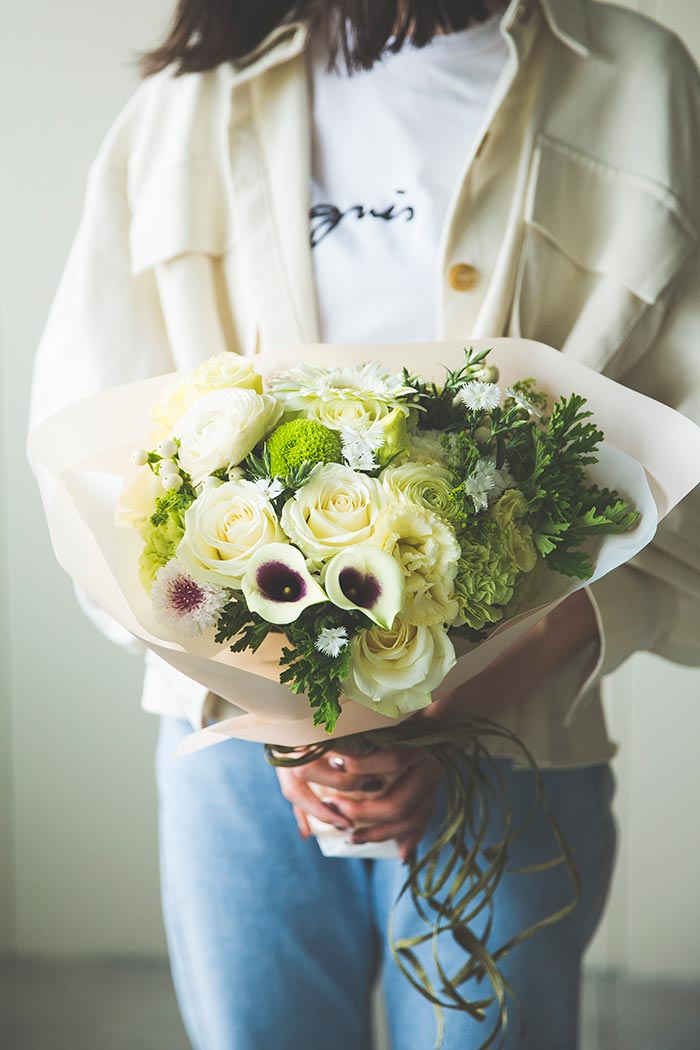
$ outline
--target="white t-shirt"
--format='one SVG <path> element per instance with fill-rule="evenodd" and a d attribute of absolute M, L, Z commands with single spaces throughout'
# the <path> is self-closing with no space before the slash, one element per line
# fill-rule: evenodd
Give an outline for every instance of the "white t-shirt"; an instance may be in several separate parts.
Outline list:
<path fill-rule="evenodd" d="M 436 337 L 437 284 L 437 254 L 448 205 L 507 59 L 507 45 L 500 33 L 501 11 L 482 23 L 465 30 L 436 37 L 421 50 L 407 44 L 396 54 L 387 53 L 370 71 L 327 73 L 327 57 L 318 39 L 312 43 L 310 69 L 313 113 L 312 174 L 310 225 L 321 339 L 327 342 L 381 342 L 428 341 Z"/>

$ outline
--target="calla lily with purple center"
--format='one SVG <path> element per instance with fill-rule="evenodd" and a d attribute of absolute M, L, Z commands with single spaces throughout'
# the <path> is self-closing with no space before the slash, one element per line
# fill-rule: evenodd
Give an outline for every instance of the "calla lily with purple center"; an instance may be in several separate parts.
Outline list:
<path fill-rule="evenodd" d="M 282 543 L 270 543 L 261 548 L 250 560 L 245 574 L 242 579 L 242 589 L 249 609 L 257 613 L 267 621 L 276 624 L 286 624 L 294 622 L 303 610 L 309 606 L 328 600 L 326 593 L 308 571 L 303 554 L 295 547 Z"/>
<path fill-rule="evenodd" d="M 364 613 L 375 623 L 389 630 L 396 616 L 403 606 L 405 588 L 402 568 L 394 557 L 381 549 L 367 544 L 354 547 L 337 555 L 327 564 L 323 580 L 329 599 L 340 608 L 358 610 Z"/>

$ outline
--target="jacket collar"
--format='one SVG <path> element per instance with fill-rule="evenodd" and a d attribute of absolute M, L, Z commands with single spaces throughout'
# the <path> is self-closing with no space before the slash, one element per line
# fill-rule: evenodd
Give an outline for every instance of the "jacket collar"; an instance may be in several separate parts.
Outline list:
<path fill-rule="evenodd" d="M 540 5 L 547 27 L 564 44 L 581 56 L 588 56 L 590 41 L 588 30 L 587 8 L 590 0 L 509 0 L 501 21 L 502 33 L 513 37 L 526 30 L 533 7 Z M 239 84 L 257 77 L 266 70 L 299 55 L 305 49 L 309 35 L 309 23 L 294 9 L 256 47 L 243 58 L 229 64 L 233 83 Z"/>

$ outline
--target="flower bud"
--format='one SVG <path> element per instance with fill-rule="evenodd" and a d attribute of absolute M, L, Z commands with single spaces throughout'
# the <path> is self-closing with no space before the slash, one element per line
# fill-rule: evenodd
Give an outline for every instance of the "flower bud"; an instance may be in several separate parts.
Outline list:
<path fill-rule="evenodd" d="M 476 378 L 483 382 L 492 383 L 497 383 L 499 378 L 499 369 L 494 365 L 487 365 L 479 371 Z"/>
<path fill-rule="evenodd" d="M 179 466 L 171 459 L 163 459 L 158 466 L 158 472 L 160 476 L 164 478 L 169 475 L 179 475 Z"/>
<path fill-rule="evenodd" d="M 145 466 L 148 462 L 149 453 L 144 448 L 135 448 L 131 454 L 131 459 L 134 464 L 138 466 Z"/>
<path fill-rule="evenodd" d="M 164 459 L 171 459 L 177 452 L 177 444 L 171 439 L 165 439 L 160 441 L 156 447 L 156 453 Z"/>
<path fill-rule="evenodd" d="M 180 475 L 171 473 L 165 476 L 162 480 L 162 485 L 164 489 L 168 491 L 173 490 L 177 491 L 183 486 L 183 480 Z"/>

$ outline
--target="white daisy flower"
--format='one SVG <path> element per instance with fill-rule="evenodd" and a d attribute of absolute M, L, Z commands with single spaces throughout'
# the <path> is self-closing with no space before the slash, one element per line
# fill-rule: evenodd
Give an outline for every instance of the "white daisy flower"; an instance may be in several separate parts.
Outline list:
<path fill-rule="evenodd" d="M 375 454 L 384 444 L 385 436 L 380 421 L 360 431 L 347 427 L 343 428 L 339 431 L 342 442 L 342 450 L 345 461 L 351 469 L 359 471 L 372 471 L 379 466 Z"/>
<path fill-rule="evenodd" d="M 272 393 L 287 403 L 290 408 L 302 408 L 308 401 L 338 399 L 368 399 L 394 406 L 399 403 L 401 398 L 414 392 L 414 388 L 406 385 L 401 374 L 393 374 L 374 361 L 360 365 L 334 368 L 301 365 L 271 379 L 269 385 Z"/>
<path fill-rule="evenodd" d="M 518 407 L 539 418 L 541 417 L 541 413 L 528 398 L 518 391 L 510 387 L 506 389 L 506 395 L 514 400 L 518 406 Z"/>
<path fill-rule="evenodd" d="M 465 384 L 459 391 L 459 397 L 470 411 L 487 411 L 497 408 L 500 402 L 501 392 L 497 384 L 475 380 Z"/>
<path fill-rule="evenodd" d="M 490 502 L 498 498 L 504 490 L 514 484 L 514 480 L 506 464 L 500 469 L 496 467 L 495 457 L 489 457 L 480 460 L 473 474 L 465 481 L 464 486 L 465 495 L 473 500 L 475 511 L 485 510 Z"/>
<path fill-rule="evenodd" d="M 324 655 L 335 659 L 348 644 L 348 637 L 346 627 L 339 627 L 337 628 L 323 628 L 320 632 L 315 644 L 315 648 Z"/>
<path fill-rule="evenodd" d="M 262 478 L 256 479 L 253 483 L 271 502 L 283 493 L 285 489 L 284 483 L 278 478 Z"/>
<path fill-rule="evenodd" d="M 191 636 L 200 635 L 207 629 L 214 626 L 223 607 L 228 600 L 228 593 L 225 589 L 209 583 L 203 583 L 193 578 L 183 564 L 177 558 L 173 558 L 156 573 L 150 594 L 155 615 L 159 621 L 183 634 Z"/>

